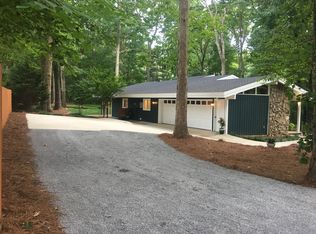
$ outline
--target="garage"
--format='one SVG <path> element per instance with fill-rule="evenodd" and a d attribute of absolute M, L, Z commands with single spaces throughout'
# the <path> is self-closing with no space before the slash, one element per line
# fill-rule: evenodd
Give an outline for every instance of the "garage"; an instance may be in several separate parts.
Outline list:
<path fill-rule="evenodd" d="M 205 100 L 190 99 L 188 102 L 187 109 L 188 107 L 187 113 L 187 117 L 188 127 L 204 129 L 208 129 L 211 130 L 212 128 L 212 103 L 215 102 L 211 99 Z M 175 99 L 165 99 L 162 101 L 161 110 L 161 115 L 162 117 L 161 122 L 167 124 L 174 124 L 175 122 L 175 109 L 176 103 Z"/>

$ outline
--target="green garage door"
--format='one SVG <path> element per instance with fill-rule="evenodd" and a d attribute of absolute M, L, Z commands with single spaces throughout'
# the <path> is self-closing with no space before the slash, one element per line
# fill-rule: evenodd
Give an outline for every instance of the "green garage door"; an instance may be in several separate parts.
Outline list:
<path fill-rule="evenodd" d="M 229 103 L 228 131 L 229 134 L 244 135 L 263 135 L 267 134 L 268 112 L 269 100 L 269 96 L 245 95 L 237 95 L 236 100 L 230 100 Z"/>

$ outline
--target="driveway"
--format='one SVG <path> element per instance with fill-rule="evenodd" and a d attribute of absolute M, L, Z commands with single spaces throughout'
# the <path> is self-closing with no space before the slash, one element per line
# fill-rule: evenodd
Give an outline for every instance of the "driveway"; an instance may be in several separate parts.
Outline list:
<path fill-rule="evenodd" d="M 27 115 L 33 147 L 37 155 L 36 160 L 40 177 L 49 190 L 56 195 L 57 204 L 62 214 L 61 222 L 67 233 L 262 233 L 316 233 L 316 189 L 306 188 L 223 168 L 210 163 L 194 159 L 181 153 L 166 145 L 156 135 L 164 131 L 127 122 L 110 119 L 102 120 L 40 115 Z"/>

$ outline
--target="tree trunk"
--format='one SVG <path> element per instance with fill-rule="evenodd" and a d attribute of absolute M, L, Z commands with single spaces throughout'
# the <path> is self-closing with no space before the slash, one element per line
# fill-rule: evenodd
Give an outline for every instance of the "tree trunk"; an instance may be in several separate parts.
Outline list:
<path fill-rule="evenodd" d="M 149 40 L 147 45 L 148 53 L 148 57 L 149 61 L 147 62 L 146 71 L 147 77 L 147 81 L 151 81 L 153 80 L 151 69 L 152 71 L 152 66 L 151 68 L 152 62 L 152 54 L 151 43 Z"/>
<path fill-rule="evenodd" d="M 55 83 L 55 101 L 54 110 L 57 110 L 61 108 L 61 71 L 59 63 L 55 62 L 53 64 L 54 77 Z"/>
<path fill-rule="evenodd" d="M 240 77 L 244 78 L 245 74 L 244 62 L 243 55 L 243 51 L 240 51 L 238 57 L 239 57 L 238 60 L 238 69 L 240 72 Z"/>
<path fill-rule="evenodd" d="M 117 33 L 116 50 L 116 54 L 115 71 L 115 76 L 117 79 L 120 75 L 120 57 L 121 47 L 120 49 L 121 45 L 121 26 L 120 19 L 118 19 L 118 29 Z M 117 5 L 119 9 L 120 6 L 120 0 L 117 0 Z"/>
<path fill-rule="evenodd" d="M 180 21 L 179 36 L 179 43 L 178 66 L 178 71 L 177 90 L 176 109 L 176 113 L 175 126 L 173 134 L 175 138 L 184 138 L 189 135 L 187 125 L 187 50 L 188 38 L 187 40 L 188 32 L 188 14 L 189 6 L 188 0 L 179 0 Z"/>
<path fill-rule="evenodd" d="M 45 111 L 49 112 L 52 111 L 51 104 L 51 90 L 52 70 L 52 54 L 53 53 L 49 52 L 44 56 L 43 55 L 41 63 L 42 67 L 42 76 L 43 84 L 45 91 L 45 97 L 43 98 L 42 105 L 42 110 Z"/>
<path fill-rule="evenodd" d="M 221 75 L 226 75 L 226 66 L 225 49 L 225 44 L 224 37 L 223 33 L 221 33 L 215 32 L 215 41 L 217 48 L 220 60 L 221 66 Z"/>
<path fill-rule="evenodd" d="M 64 66 L 62 66 L 60 67 L 61 71 L 60 77 L 61 79 L 61 101 L 62 107 L 66 108 L 67 107 L 66 92 L 66 84 L 64 72 Z"/>
<path fill-rule="evenodd" d="M 51 87 L 51 106 L 54 106 L 55 104 L 55 83 L 54 72 L 52 72 Z"/>
<path fill-rule="evenodd" d="M 313 49 L 312 70 L 312 82 L 313 106 L 313 110 L 312 127 L 313 143 L 312 156 L 310 162 L 309 172 L 308 175 L 309 179 L 314 180 L 316 180 L 316 107 L 315 103 L 316 91 L 316 0 L 314 0 L 313 3 Z"/>

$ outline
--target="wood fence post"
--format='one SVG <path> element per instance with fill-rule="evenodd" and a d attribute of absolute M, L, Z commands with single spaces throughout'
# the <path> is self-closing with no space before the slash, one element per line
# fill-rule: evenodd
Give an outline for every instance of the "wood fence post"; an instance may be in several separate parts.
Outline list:
<path fill-rule="evenodd" d="M 2 136 L 3 132 L 2 121 L 2 110 L 3 106 L 2 99 L 2 66 L 0 63 L 0 125 L 1 129 L 0 130 L 0 233 L 2 229 L 2 175 L 3 171 L 2 164 Z"/>

